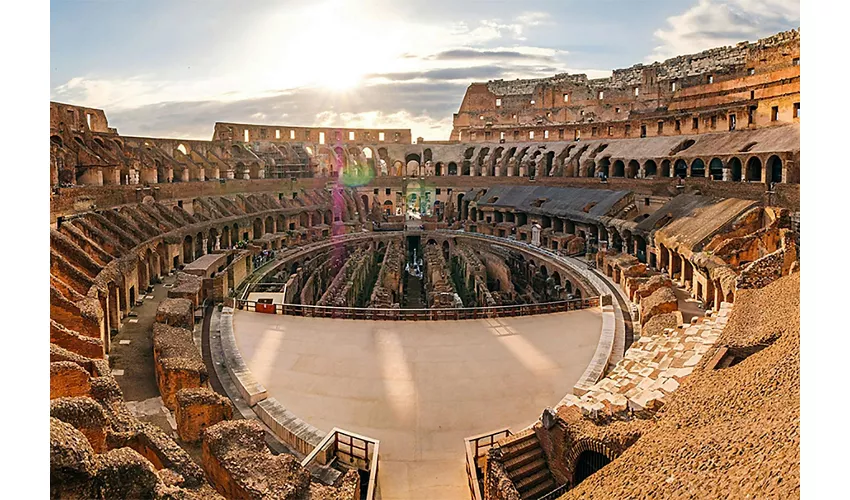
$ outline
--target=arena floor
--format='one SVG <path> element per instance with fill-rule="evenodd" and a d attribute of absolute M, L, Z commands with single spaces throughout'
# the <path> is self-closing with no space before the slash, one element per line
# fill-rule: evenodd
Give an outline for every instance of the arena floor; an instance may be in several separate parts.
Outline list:
<path fill-rule="evenodd" d="M 305 421 L 324 431 L 337 427 L 380 439 L 379 491 L 381 499 L 469 499 L 465 474 L 463 438 L 507 426 L 516 431 L 534 422 L 546 406 L 554 406 L 572 387 L 586 368 L 595 351 L 601 328 L 601 313 L 596 309 L 527 317 L 458 321 L 391 322 L 305 318 L 235 311 L 234 329 L 238 347 L 257 380 L 267 388 L 268 393 Z"/>

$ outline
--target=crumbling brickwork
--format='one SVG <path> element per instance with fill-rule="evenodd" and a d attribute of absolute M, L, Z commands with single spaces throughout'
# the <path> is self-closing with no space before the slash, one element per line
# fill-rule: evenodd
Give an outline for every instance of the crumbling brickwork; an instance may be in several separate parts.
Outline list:
<path fill-rule="evenodd" d="M 203 430 L 223 420 L 228 420 L 232 418 L 232 405 L 228 399 L 206 388 L 180 389 L 176 394 L 176 409 L 175 416 L 177 423 L 177 431 L 180 439 L 186 442 L 195 442 L 200 440 Z"/>
<path fill-rule="evenodd" d="M 192 331 L 156 322 L 153 326 L 153 337 L 155 372 L 160 393 L 166 407 L 173 411 L 177 409 L 177 393 L 182 389 L 202 387 L 206 383 L 208 376 L 204 363 L 193 340 Z"/>

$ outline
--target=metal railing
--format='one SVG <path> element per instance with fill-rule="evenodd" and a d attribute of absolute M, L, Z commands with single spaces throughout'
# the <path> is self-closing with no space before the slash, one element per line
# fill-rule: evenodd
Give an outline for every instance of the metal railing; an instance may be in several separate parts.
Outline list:
<path fill-rule="evenodd" d="M 465 438 L 464 440 L 466 455 L 466 468 L 468 483 L 472 500 L 483 500 L 483 495 L 481 489 L 481 484 L 483 480 L 483 468 L 486 464 L 482 463 L 481 459 L 486 457 L 486 453 L 495 443 L 499 439 L 510 436 L 512 433 L 507 427 L 496 431 Z"/>
<path fill-rule="evenodd" d="M 600 303 L 599 297 L 584 298 L 533 304 L 458 308 L 407 309 L 389 308 L 366 308 L 323 306 L 298 304 L 266 304 L 248 300 L 236 300 L 236 309 L 272 314 L 327 318 L 373 320 L 458 320 L 524 316 L 562 312 L 598 307 Z"/>
<path fill-rule="evenodd" d="M 318 462 L 325 466 L 335 459 L 341 464 L 348 468 L 354 468 L 369 472 L 369 481 L 367 487 L 366 500 L 374 500 L 376 492 L 380 441 L 335 427 L 322 440 L 301 463 L 302 467 L 308 468 L 314 462 Z"/>

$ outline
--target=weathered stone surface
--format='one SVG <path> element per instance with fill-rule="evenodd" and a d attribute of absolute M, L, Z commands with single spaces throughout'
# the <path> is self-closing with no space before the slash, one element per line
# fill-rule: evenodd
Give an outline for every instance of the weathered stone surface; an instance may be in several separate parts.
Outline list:
<path fill-rule="evenodd" d="M 50 363 L 50 394 L 51 398 L 82 396 L 88 395 L 91 389 L 90 377 L 88 372 L 76 363 L 71 361 L 61 361 Z"/>
<path fill-rule="evenodd" d="M 192 301 L 184 298 L 170 298 L 162 301 L 157 308 L 156 315 L 156 322 L 172 326 L 190 329 L 194 328 L 194 311 Z"/>
<path fill-rule="evenodd" d="M 106 451 L 106 430 L 108 426 L 107 417 L 102 407 L 93 399 L 86 397 L 70 397 L 53 399 L 50 404 L 50 416 L 58 419 L 73 426 L 85 435 L 95 453 L 102 453 Z"/>
<path fill-rule="evenodd" d="M 175 416 L 177 423 L 177 429 L 180 439 L 186 442 L 198 442 L 204 429 L 223 420 L 232 419 L 232 405 L 228 399 L 206 388 L 192 388 L 190 389 L 182 389 L 175 394 L 177 403 Z"/>
<path fill-rule="evenodd" d="M 642 300 L 640 305 L 641 309 L 641 324 L 644 325 L 655 316 L 670 313 L 678 310 L 678 300 L 675 293 L 672 288 L 664 287 L 658 289 Z"/>

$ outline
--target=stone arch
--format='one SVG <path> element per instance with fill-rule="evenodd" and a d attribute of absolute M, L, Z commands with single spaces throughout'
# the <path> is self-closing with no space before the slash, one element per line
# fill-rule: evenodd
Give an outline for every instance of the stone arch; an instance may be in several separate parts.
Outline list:
<path fill-rule="evenodd" d="M 470 161 L 465 159 L 462 163 L 461 174 L 459 175 L 466 176 L 470 175 Z"/>
<path fill-rule="evenodd" d="M 586 159 L 583 164 L 579 170 L 577 176 L 580 177 L 584 176 L 589 178 L 597 175 L 597 170 L 595 162 L 591 159 Z"/>
<path fill-rule="evenodd" d="M 420 176 L 420 163 L 415 160 L 409 160 L 406 165 L 406 170 L 405 172 L 407 176 Z"/>
<path fill-rule="evenodd" d="M 598 161 L 594 175 L 597 175 L 596 171 L 601 174 L 605 177 L 609 177 L 610 171 L 610 157 L 605 156 Z M 588 175 L 589 178 L 593 175 Z"/>
<path fill-rule="evenodd" d="M 183 254 L 183 262 L 188 263 L 194 260 L 193 255 L 193 251 L 194 247 L 193 240 L 191 234 L 184 237 L 182 248 Z"/>
<path fill-rule="evenodd" d="M 781 183 L 783 178 L 782 173 L 782 167 L 783 167 L 781 159 L 776 155 L 771 155 L 768 159 L 766 163 L 767 181 L 773 183 Z"/>
<path fill-rule="evenodd" d="M 435 165 L 434 175 L 437 176 L 442 176 L 446 175 L 445 170 L 444 172 L 445 166 L 442 162 L 437 162 Z"/>
<path fill-rule="evenodd" d="M 230 249 L 231 245 L 230 227 L 225 225 L 222 229 L 221 236 L 221 242 L 220 247 L 224 249 Z"/>
<path fill-rule="evenodd" d="M 705 165 L 703 159 L 697 158 L 692 161 L 691 168 L 691 177 L 700 177 L 705 178 Z"/>
<path fill-rule="evenodd" d="M 736 157 L 731 157 L 728 162 L 727 165 L 730 170 L 731 178 L 732 181 L 738 182 L 742 181 L 742 163 L 740 159 Z"/>
<path fill-rule="evenodd" d="M 208 254 L 215 250 L 215 246 L 218 239 L 219 234 L 217 229 L 213 227 L 208 231 L 207 246 L 206 244 Z"/>
<path fill-rule="evenodd" d="M 671 177 L 671 161 L 667 159 L 661 161 L 661 168 L 660 177 Z"/>
<path fill-rule="evenodd" d="M 545 154 L 544 168 L 542 169 L 541 176 L 543 177 L 547 177 L 552 175 L 552 168 L 554 164 L 555 155 L 555 151 L 550 151 Z"/>
<path fill-rule="evenodd" d="M 658 172 L 658 167 L 655 161 L 650 159 L 645 162 L 643 166 L 644 172 L 644 178 L 653 178 L 657 176 Z"/>
<path fill-rule="evenodd" d="M 263 233 L 263 221 L 259 218 L 255 218 L 252 225 L 253 233 L 253 239 L 259 238 Z"/>
<path fill-rule="evenodd" d="M 204 240 L 203 233 L 199 232 L 195 238 L 195 256 L 194 254 L 195 259 L 199 258 L 204 255 Z"/>
<path fill-rule="evenodd" d="M 756 156 L 752 156 L 747 162 L 746 174 L 746 180 L 749 182 L 762 182 L 762 163 L 760 158 Z"/>
<path fill-rule="evenodd" d="M 568 464 L 570 477 L 572 475 L 572 487 L 576 486 L 587 477 L 594 472 L 615 459 L 617 455 L 605 444 L 595 439 L 585 438 L 579 440 L 565 456 L 565 463 Z M 600 458 L 596 455 L 602 456 L 604 460 L 599 459 L 596 463 L 599 467 L 592 467 L 585 469 L 581 462 L 582 456 L 586 459 L 595 458 Z M 579 473 L 579 466 L 584 470 Z M 591 454 L 584 455 L 589 452 Z"/>
<path fill-rule="evenodd" d="M 265 219 L 264 224 L 264 228 L 263 234 L 267 234 L 274 233 L 274 220 L 271 216 L 267 216 Z M 257 237 L 255 234 L 255 238 Z"/>
<path fill-rule="evenodd" d="M 687 177 L 688 167 L 687 163 L 682 159 L 677 159 L 674 166 L 674 176 L 678 177 L 683 178 Z"/>
<path fill-rule="evenodd" d="M 635 160 L 630 160 L 627 165 L 626 176 L 628 178 L 635 178 L 639 170 L 639 163 Z"/>
<path fill-rule="evenodd" d="M 449 162 L 447 168 L 447 175 L 451 176 L 455 176 L 458 175 L 458 170 L 457 163 L 455 162 Z"/>
<path fill-rule="evenodd" d="M 613 171 L 611 177 L 625 177 L 625 163 L 621 160 L 616 160 L 613 165 Z"/>
<path fill-rule="evenodd" d="M 723 180 L 723 170 L 724 166 L 722 160 L 715 157 L 710 160 L 709 165 L 709 177 L 713 180 Z"/>

